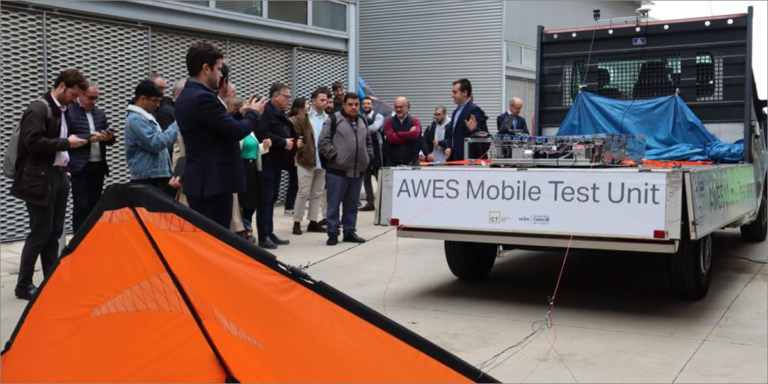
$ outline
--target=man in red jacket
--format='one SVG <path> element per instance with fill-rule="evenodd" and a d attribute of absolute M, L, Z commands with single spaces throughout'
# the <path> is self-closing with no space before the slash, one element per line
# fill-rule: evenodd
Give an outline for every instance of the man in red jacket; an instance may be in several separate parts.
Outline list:
<path fill-rule="evenodd" d="M 385 119 L 384 130 L 386 138 L 385 153 L 385 166 L 413 165 L 418 164 L 418 159 L 420 144 L 421 126 L 418 118 L 409 115 L 410 104 L 405 97 L 400 96 L 395 99 L 394 107 L 396 116 Z"/>

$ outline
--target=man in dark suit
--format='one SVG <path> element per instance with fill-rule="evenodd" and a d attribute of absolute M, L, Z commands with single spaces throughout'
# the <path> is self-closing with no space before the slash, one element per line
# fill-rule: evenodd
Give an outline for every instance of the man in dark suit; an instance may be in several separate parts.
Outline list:
<path fill-rule="evenodd" d="M 222 101 L 217 97 L 215 89 L 219 83 L 224 54 L 210 43 L 196 43 L 191 46 L 186 56 L 187 69 L 190 76 L 176 102 L 175 115 L 186 146 L 186 165 L 182 181 L 185 194 L 191 208 L 228 229 L 232 214 L 233 194 L 245 192 L 245 172 L 238 142 L 254 131 L 263 112 L 266 98 L 259 101 L 252 99 L 241 110 L 244 118 L 238 121 L 228 113 Z"/>
<path fill-rule="evenodd" d="M 287 245 L 290 241 L 280 239 L 275 235 L 273 226 L 274 206 L 278 197 L 281 175 L 293 148 L 294 142 L 292 137 L 293 125 L 284 112 L 291 100 L 291 91 L 289 87 L 279 82 L 272 85 L 269 92 L 270 101 L 264 109 L 264 115 L 256 131 L 256 136 L 259 141 L 270 139 L 272 144 L 268 153 L 262 156 L 262 169 L 259 173 L 260 197 L 259 207 L 257 209 L 257 226 L 259 246 L 268 249 L 275 249 L 279 245 Z"/>
<path fill-rule="evenodd" d="M 520 98 L 514 97 L 510 100 L 509 109 L 497 117 L 497 128 L 499 134 L 506 134 L 510 133 L 514 130 L 520 130 L 529 135 L 529 132 L 525 118 L 519 115 L 523 107 L 523 102 Z"/>
<path fill-rule="evenodd" d="M 73 201 L 73 229 L 76 233 L 87 217 L 97 204 L 102 193 L 105 179 L 109 174 L 107 159 L 107 147 L 115 143 L 114 132 L 109 124 L 105 112 L 96 106 L 99 96 L 99 89 L 96 83 L 90 82 L 86 92 L 78 99 L 78 103 L 71 104 L 68 109 L 71 124 L 70 133 L 87 140 L 91 143 L 79 148 L 69 150 L 70 161 L 68 167 L 71 177 L 71 186 Z"/>
<path fill-rule="evenodd" d="M 466 77 L 453 82 L 452 96 L 454 101 L 458 107 L 453 113 L 451 121 L 453 130 L 452 135 L 451 142 L 447 143 L 451 153 L 449 160 L 457 161 L 465 159 L 464 146 L 464 139 L 478 132 L 488 132 L 487 123 L 487 117 L 484 111 L 472 101 L 472 87 L 470 82 Z M 470 146 L 472 157 L 479 157 L 484 154 L 476 152 L 475 146 Z"/>

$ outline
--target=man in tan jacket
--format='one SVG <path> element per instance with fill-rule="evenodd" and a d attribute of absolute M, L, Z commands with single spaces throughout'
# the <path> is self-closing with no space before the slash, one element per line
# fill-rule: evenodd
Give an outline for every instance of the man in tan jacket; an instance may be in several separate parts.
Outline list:
<path fill-rule="evenodd" d="M 295 131 L 299 138 L 297 145 L 299 149 L 296 158 L 298 177 L 298 191 L 295 204 L 293 235 L 302 235 L 301 224 L 303 219 L 307 199 L 310 199 L 308 217 L 310 222 L 307 228 L 307 232 L 325 233 L 326 229 L 317 222 L 321 199 L 324 195 L 326 171 L 321 167 L 318 155 L 317 141 L 327 116 L 324 110 L 328 101 L 326 88 L 320 87 L 311 94 L 311 109 L 309 114 L 298 114 L 293 121 Z"/>

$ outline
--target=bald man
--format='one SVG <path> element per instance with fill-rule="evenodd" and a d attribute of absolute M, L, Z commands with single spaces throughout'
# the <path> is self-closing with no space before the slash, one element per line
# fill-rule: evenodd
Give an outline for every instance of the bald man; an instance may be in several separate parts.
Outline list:
<path fill-rule="evenodd" d="M 414 165 L 418 164 L 418 158 L 420 147 L 421 126 L 418 118 L 413 117 L 409 114 L 410 104 L 405 97 L 401 96 L 396 98 L 394 103 L 395 115 L 386 119 L 384 125 L 384 130 L 386 138 L 385 153 L 385 166 Z"/>
<path fill-rule="evenodd" d="M 509 109 L 497 117 L 498 134 L 508 134 L 515 130 L 520 130 L 529 135 L 529 132 L 525 118 L 519 115 L 523 107 L 523 102 L 520 98 L 514 97 L 510 100 Z"/>

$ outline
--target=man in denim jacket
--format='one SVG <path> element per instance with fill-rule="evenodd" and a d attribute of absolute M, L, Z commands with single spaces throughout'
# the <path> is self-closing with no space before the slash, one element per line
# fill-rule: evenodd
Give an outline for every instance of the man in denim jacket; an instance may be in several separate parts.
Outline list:
<path fill-rule="evenodd" d="M 171 176 L 171 163 L 167 148 L 176 140 L 179 128 L 176 124 L 172 124 L 167 130 L 163 131 L 159 124 L 151 114 L 157 109 L 163 94 L 152 81 L 144 80 L 137 86 L 135 94 L 135 104 L 127 107 L 128 114 L 126 118 L 125 147 L 126 159 L 130 170 L 131 182 L 151 185 L 162 190 L 167 183 Z"/>

